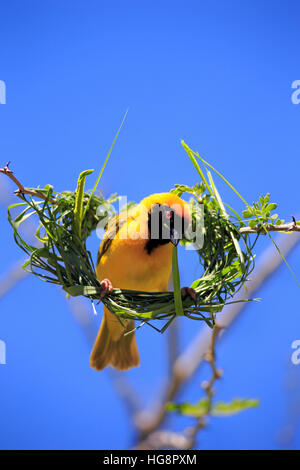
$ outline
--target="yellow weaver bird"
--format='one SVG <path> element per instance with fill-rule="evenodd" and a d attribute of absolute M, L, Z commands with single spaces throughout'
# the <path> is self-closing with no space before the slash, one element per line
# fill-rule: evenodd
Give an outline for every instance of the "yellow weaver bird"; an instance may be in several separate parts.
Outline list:
<path fill-rule="evenodd" d="M 168 284 L 171 272 L 172 262 L 172 246 L 177 244 L 191 220 L 188 204 L 172 193 L 160 193 L 151 195 L 142 200 L 139 205 L 121 213 L 109 222 L 98 252 L 96 273 L 103 289 L 103 296 L 112 290 L 112 286 L 123 289 L 138 290 L 148 292 L 168 291 Z M 120 323 L 117 318 L 104 306 L 104 315 L 90 358 L 90 366 L 99 371 L 110 365 L 119 370 L 126 370 L 139 365 L 140 360 L 134 332 L 124 336 L 124 333 L 134 329 L 134 320 L 121 320 L 125 325 L 125 329 Z M 195 292 L 189 288 L 182 288 L 182 296 L 191 295 L 195 300 Z"/>

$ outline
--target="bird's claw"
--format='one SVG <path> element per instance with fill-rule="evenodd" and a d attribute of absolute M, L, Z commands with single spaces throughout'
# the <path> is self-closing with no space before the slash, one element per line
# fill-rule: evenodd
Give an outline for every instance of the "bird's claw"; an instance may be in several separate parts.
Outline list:
<path fill-rule="evenodd" d="M 181 294 L 183 301 L 187 296 L 191 297 L 195 304 L 196 306 L 197 302 L 197 298 L 196 291 L 192 288 L 188 287 L 184 287 L 182 288 L 181 289 Z"/>
<path fill-rule="evenodd" d="M 113 286 L 110 280 L 109 279 L 105 279 L 100 282 L 101 289 L 101 293 L 100 298 L 97 304 L 99 304 L 103 298 L 107 293 L 111 293 L 113 290 Z"/>

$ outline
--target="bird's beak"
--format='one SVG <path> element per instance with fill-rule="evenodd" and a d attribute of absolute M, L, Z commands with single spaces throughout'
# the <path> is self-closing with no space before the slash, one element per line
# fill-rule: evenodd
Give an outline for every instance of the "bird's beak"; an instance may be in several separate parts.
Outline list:
<path fill-rule="evenodd" d="M 179 242 L 179 235 L 177 231 L 175 230 L 177 229 L 171 228 L 170 233 L 170 239 L 171 243 L 175 246 L 177 246 Z"/>

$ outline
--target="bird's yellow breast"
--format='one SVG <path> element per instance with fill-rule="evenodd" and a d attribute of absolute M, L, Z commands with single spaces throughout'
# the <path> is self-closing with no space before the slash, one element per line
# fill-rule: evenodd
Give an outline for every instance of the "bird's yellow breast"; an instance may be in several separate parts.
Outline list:
<path fill-rule="evenodd" d="M 141 239 L 136 240 L 128 239 L 113 239 L 109 248 L 102 256 L 97 267 L 97 276 L 100 280 L 106 278 L 110 279 L 114 287 L 126 289 L 150 291 L 167 291 L 169 278 L 171 273 L 172 255 L 172 247 L 170 243 L 156 247 L 149 255 L 145 247 L 147 240 Z"/>

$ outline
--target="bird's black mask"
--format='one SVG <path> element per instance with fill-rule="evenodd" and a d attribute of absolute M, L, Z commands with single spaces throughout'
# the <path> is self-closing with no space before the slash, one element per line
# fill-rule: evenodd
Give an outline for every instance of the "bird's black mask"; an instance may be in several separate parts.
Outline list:
<path fill-rule="evenodd" d="M 183 235 L 186 228 L 184 218 L 180 217 L 174 210 L 167 205 L 163 204 L 156 204 L 152 206 L 151 210 L 148 214 L 148 224 L 149 238 L 145 246 L 145 248 L 149 254 L 157 247 L 171 242 L 176 246 Z"/>

